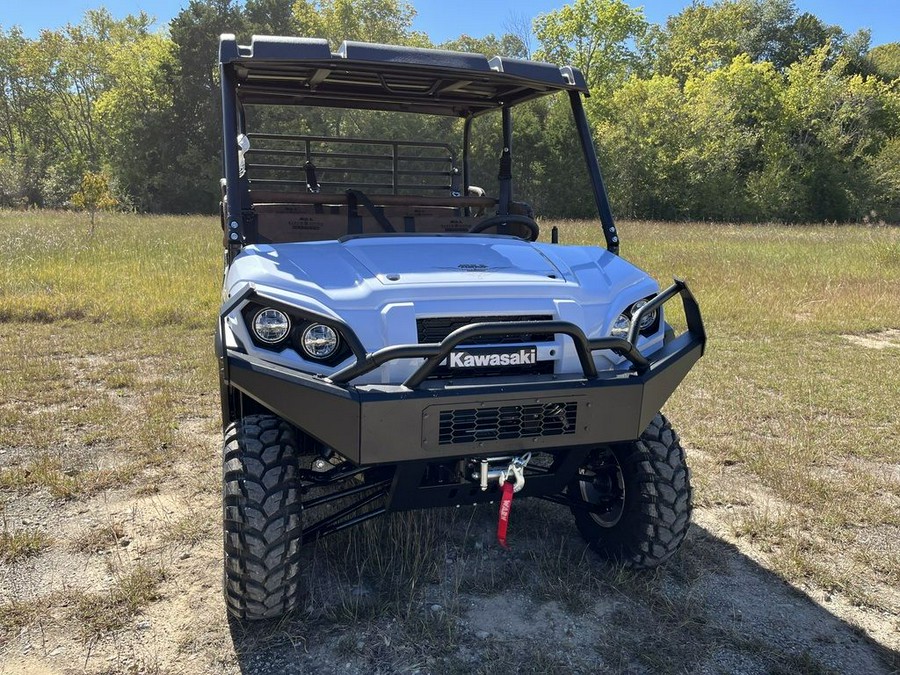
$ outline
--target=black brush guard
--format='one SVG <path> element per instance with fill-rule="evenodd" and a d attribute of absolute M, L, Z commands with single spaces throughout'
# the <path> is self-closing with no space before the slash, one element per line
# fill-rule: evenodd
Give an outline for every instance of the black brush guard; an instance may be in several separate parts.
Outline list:
<path fill-rule="evenodd" d="M 684 281 L 677 280 L 636 312 L 628 338 L 587 338 L 577 325 L 561 321 L 490 322 L 471 324 L 453 332 L 439 343 L 390 346 L 367 355 L 350 327 L 341 321 L 283 305 L 252 285 L 223 305 L 220 317 L 220 335 L 224 335 L 224 318 L 250 297 L 333 327 L 343 333 L 357 361 L 327 378 L 283 368 L 218 344 L 223 393 L 230 387 L 253 399 L 349 460 L 325 473 L 301 470 L 302 487 L 329 486 L 330 494 L 302 501 L 312 521 L 303 531 L 304 542 L 317 539 L 391 511 L 487 502 L 499 498 L 496 484 L 485 491 L 467 477 L 438 481 L 427 479 L 431 468 L 488 456 L 510 456 L 530 451 L 544 453 L 553 459 L 548 466 L 528 466 L 525 486 L 517 496 L 535 496 L 561 503 L 568 501 L 563 492 L 594 446 L 637 439 L 706 348 L 706 337 L 699 306 Z M 567 334 L 573 341 L 582 369 L 582 374 L 514 383 L 448 386 L 425 381 L 455 347 L 476 337 L 515 333 L 532 334 L 536 332 Z M 688 329 L 647 358 L 635 347 L 641 317 L 677 296 L 681 296 Z M 418 357 L 425 360 L 402 386 L 353 385 L 349 382 L 391 361 Z M 600 350 L 611 350 L 631 362 L 628 370 L 598 373 L 591 354 Z M 315 518 L 316 507 L 337 505 L 331 513 Z"/>
<path fill-rule="evenodd" d="M 639 436 L 703 352 L 706 338 L 699 307 L 684 281 L 677 280 L 638 311 L 627 339 L 609 337 L 588 339 L 577 325 L 562 321 L 474 323 L 454 331 L 439 343 L 390 346 L 366 355 L 349 327 L 331 318 L 309 316 L 339 329 L 354 349 L 356 363 L 324 378 L 275 365 L 234 350 L 220 351 L 223 383 L 245 394 L 359 466 L 429 460 L 585 446 L 632 440 Z M 569 335 L 575 345 L 583 373 L 533 381 L 459 386 L 423 386 L 430 373 L 457 347 L 473 337 L 536 331 Z M 682 298 L 688 329 L 647 359 L 635 346 L 640 318 L 678 295 Z M 423 358 L 424 362 L 401 386 L 353 385 L 349 382 L 395 359 Z M 576 426 L 561 433 L 534 433 L 534 406 L 567 406 L 575 405 Z M 448 440 L 440 434 L 449 416 L 477 418 L 480 411 L 489 410 L 481 416 L 483 429 L 472 438 L 464 433 Z M 598 373 L 590 353 L 600 350 L 611 350 L 631 362 L 630 370 Z M 500 430 L 492 434 L 487 423 L 493 408 L 499 418 L 520 411 L 524 431 L 518 435 Z M 252 294 L 268 304 L 279 305 L 251 286 L 225 304 L 221 316 L 223 332 L 225 316 Z"/>

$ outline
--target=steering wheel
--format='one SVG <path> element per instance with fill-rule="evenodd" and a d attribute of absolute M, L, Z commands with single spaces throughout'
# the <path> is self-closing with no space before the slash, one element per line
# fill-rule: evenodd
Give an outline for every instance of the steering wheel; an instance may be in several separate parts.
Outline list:
<path fill-rule="evenodd" d="M 527 241 L 537 241 L 539 234 L 539 227 L 535 220 L 529 216 L 514 214 L 500 215 L 498 214 L 487 218 L 480 221 L 468 229 L 468 233 L 479 233 L 494 226 L 506 223 L 514 223 L 524 225 L 529 231 Z"/>

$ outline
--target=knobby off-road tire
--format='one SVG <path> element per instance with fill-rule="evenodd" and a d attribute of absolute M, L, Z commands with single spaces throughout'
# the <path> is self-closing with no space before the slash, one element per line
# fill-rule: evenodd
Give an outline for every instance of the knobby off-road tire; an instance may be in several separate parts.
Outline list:
<path fill-rule="evenodd" d="M 578 529 L 591 548 L 604 557 L 637 568 L 652 568 L 670 558 L 683 542 L 690 525 L 692 490 L 684 451 L 675 432 L 666 418 L 659 413 L 636 442 L 614 446 L 609 450 L 614 458 L 612 462 L 609 455 L 604 456 L 606 466 L 617 464 L 617 476 L 612 480 L 614 492 L 623 493 L 617 507 L 606 514 L 595 514 L 576 506 L 579 498 L 595 505 L 596 500 L 590 498 L 599 494 L 588 484 L 575 479 L 568 487 L 570 496 L 575 502 L 572 507 Z M 593 454 L 585 466 L 589 474 L 592 463 L 604 463 L 597 454 Z"/>
<path fill-rule="evenodd" d="M 300 557 L 302 526 L 297 438 L 294 429 L 278 417 L 267 415 L 244 416 L 225 430 L 223 464 L 223 512 L 225 567 L 224 589 L 228 613 L 241 620 L 258 620 L 278 617 L 297 607 L 300 590 Z"/>

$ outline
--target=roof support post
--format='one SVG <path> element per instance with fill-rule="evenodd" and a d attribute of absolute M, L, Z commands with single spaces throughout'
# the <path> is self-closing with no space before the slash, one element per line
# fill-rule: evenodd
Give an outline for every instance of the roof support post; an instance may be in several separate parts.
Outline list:
<path fill-rule="evenodd" d="M 225 221 L 225 237 L 230 254 L 235 255 L 245 240 L 242 218 L 239 182 L 238 143 L 239 124 L 237 117 L 237 104 L 234 69 L 230 64 L 220 64 L 220 78 L 222 98 L 223 130 L 223 163 L 227 189 L 226 189 L 224 209 Z"/>
<path fill-rule="evenodd" d="M 512 200 L 512 129 L 511 114 L 509 106 L 503 106 L 502 111 L 502 151 L 498 176 L 499 186 L 499 199 L 497 215 L 508 215 L 510 204 Z"/>
<path fill-rule="evenodd" d="M 471 132 L 473 117 L 470 115 L 465 118 L 463 130 L 462 165 L 463 178 L 462 196 L 468 196 L 469 183 L 470 179 L 470 146 Z"/>
<path fill-rule="evenodd" d="M 573 114 L 592 186 L 605 239 L 607 249 L 612 253 L 618 255 L 619 251 L 619 239 L 611 211 L 605 186 L 599 166 L 580 92 L 576 91 L 568 91 Z"/>

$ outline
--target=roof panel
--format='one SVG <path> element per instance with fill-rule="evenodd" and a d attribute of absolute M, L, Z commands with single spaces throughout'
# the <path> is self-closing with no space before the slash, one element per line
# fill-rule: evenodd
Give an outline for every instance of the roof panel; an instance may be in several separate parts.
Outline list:
<path fill-rule="evenodd" d="M 460 69 L 476 72 L 491 72 L 491 68 L 486 57 L 482 54 L 369 43 L 345 41 L 336 54 L 348 60 L 384 64 L 414 66 L 419 68 Z"/>
<path fill-rule="evenodd" d="M 494 56 L 489 62 L 492 69 L 510 75 L 530 80 L 534 80 L 562 86 L 573 84 L 565 79 L 560 68 L 552 64 L 498 56 Z"/>
<path fill-rule="evenodd" d="M 254 36 L 249 46 L 239 46 L 233 35 L 222 35 L 220 43 L 220 62 L 235 68 L 238 96 L 246 103 L 295 103 L 391 110 L 416 110 L 440 115 L 469 116 L 506 105 L 512 105 L 561 90 L 588 92 L 584 79 L 578 69 L 518 59 L 495 57 L 489 60 L 482 54 L 344 41 L 337 53 L 331 53 L 325 40 L 309 38 Z"/>
<path fill-rule="evenodd" d="M 330 59 L 332 55 L 327 40 L 316 38 L 261 36 L 254 35 L 249 46 L 249 56 L 254 59 L 269 61 L 290 61 L 301 60 Z"/>

